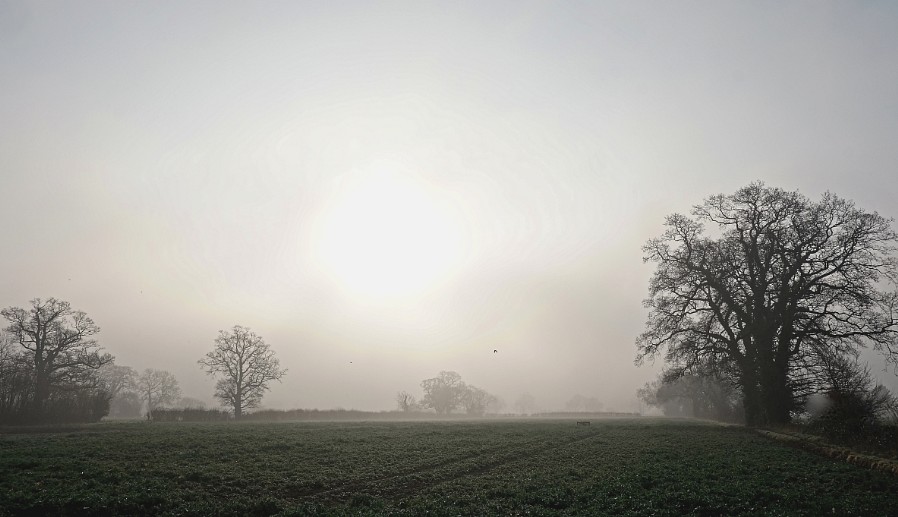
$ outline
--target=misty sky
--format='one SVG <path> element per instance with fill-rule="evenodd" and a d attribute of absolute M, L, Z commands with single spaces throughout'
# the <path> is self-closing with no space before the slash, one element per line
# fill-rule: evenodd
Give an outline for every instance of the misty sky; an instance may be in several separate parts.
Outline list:
<path fill-rule="evenodd" d="M 664 216 L 758 180 L 815 197 L 828 190 L 891 218 L 898 215 L 898 4 L 890 2 L 197 2 L 0 2 L 0 216 L 4 224 L 0 254 L 0 306 L 25 306 L 32 297 L 58 297 L 89 314 L 102 328 L 98 341 L 123 365 L 170 370 L 186 395 L 212 402 L 213 383 L 195 362 L 211 349 L 218 330 L 245 324 L 266 339 L 290 373 L 263 399 L 267 407 L 391 409 L 398 389 L 420 394 L 419 381 L 447 369 L 512 403 L 525 390 L 545 409 L 561 408 L 576 393 L 600 398 L 609 409 L 636 409 L 635 389 L 655 376 L 661 365 L 634 367 L 635 337 L 643 329 L 650 264 L 643 264 L 641 245 L 661 233 Z M 898 376 L 874 370 L 895 391 Z"/>

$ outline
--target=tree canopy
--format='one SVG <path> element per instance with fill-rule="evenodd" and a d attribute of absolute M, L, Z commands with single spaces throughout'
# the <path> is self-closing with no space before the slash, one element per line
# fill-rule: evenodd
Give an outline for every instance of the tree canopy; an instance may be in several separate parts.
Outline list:
<path fill-rule="evenodd" d="M 667 217 L 665 234 L 646 243 L 644 259 L 657 264 L 645 303 L 650 311 L 645 332 L 638 337 L 638 361 L 661 354 L 682 373 L 710 366 L 742 389 L 747 423 L 754 425 L 786 423 L 802 397 L 821 385 L 821 356 L 853 354 L 861 347 L 871 346 L 894 361 L 898 355 L 898 328 L 895 320 L 897 267 L 894 253 L 898 239 L 888 218 L 857 208 L 853 203 L 826 192 L 818 202 L 799 194 L 755 182 L 731 195 L 715 195 L 693 208 L 691 218 L 677 213 Z"/>
<path fill-rule="evenodd" d="M 422 407 L 434 409 L 439 414 L 446 414 L 450 413 L 459 406 L 466 390 L 466 386 L 457 372 L 451 371 L 440 371 L 437 377 L 423 380 L 421 384 L 424 394 L 420 402 Z"/>

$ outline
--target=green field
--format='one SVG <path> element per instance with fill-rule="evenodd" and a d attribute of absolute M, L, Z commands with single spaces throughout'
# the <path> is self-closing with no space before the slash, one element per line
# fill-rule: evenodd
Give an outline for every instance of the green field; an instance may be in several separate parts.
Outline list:
<path fill-rule="evenodd" d="M 578 426 L 572 421 L 539 421 L 217 424 L 106 423 L 49 432 L 0 434 L 0 515 L 111 515 L 134 514 L 199 515 L 341 514 L 522 515 L 580 514 L 589 515 L 898 515 L 898 476 L 868 470 L 776 443 L 745 429 L 688 421 L 630 419 L 595 421 L 589 426 Z"/>

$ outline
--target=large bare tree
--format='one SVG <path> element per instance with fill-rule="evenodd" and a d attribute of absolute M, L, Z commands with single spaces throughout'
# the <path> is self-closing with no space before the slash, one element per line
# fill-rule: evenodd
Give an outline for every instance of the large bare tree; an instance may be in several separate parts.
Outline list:
<path fill-rule="evenodd" d="M 813 202 L 801 194 L 754 183 L 730 195 L 715 195 L 693 209 L 692 217 L 676 214 L 667 217 L 665 234 L 644 246 L 645 260 L 658 264 L 645 303 L 650 310 L 645 332 L 638 339 L 638 361 L 661 354 L 679 371 L 687 375 L 694 367 L 713 365 L 721 374 L 728 375 L 743 393 L 747 424 L 756 426 L 787 423 L 797 397 L 819 381 L 818 371 L 821 354 L 851 354 L 865 346 L 872 346 L 894 361 L 898 355 L 895 288 L 898 270 L 894 253 L 898 239 L 888 218 L 859 209 L 851 202 L 828 193 Z M 713 228 L 706 233 L 705 223 Z"/>
<path fill-rule="evenodd" d="M 286 374 L 287 370 L 279 368 L 279 362 L 268 344 L 248 328 L 237 325 L 229 332 L 221 330 L 215 341 L 214 349 L 198 362 L 208 374 L 222 376 L 217 382 L 215 396 L 223 402 L 233 408 L 235 419 L 240 419 L 245 409 L 258 407 L 265 391 L 269 390 L 269 382 L 279 380 Z"/>
<path fill-rule="evenodd" d="M 82 311 L 73 310 L 68 302 L 51 298 L 44 300 L 38 298 L 30 301 L 30 308 L 9 307 L 0 312 L 9 323 L 6 329 L 24 350 L 27 357 L 33 367 L 34 388 L 33 399 L 33 408 L 37 416 L 43 414 L 46 403 L 54 388 L 64 386 L 82 378 L 88 373 L 113 360 L 112 356 L 100 353 L 101 348 L 92 337 L 100 331 L 99 327 Z"/>

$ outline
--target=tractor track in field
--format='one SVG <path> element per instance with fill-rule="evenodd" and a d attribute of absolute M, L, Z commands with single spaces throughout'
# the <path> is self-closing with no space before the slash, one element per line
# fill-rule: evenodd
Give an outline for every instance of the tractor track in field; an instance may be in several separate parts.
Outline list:
<path fill-rule="evenodd" d="M 299 499 L 309 498 L 322 503 L 336 503 L 358 494 L 369 494 L 394 500 L 398 497 L 423 488 L 435 486 L 471 475 L 480 475 L 505 465 L 528 459 L 550 451 L 560 449 L 600 435 L 595 432 L 569 438 L 559 442 L 542 442 L 541 445 L 525 443 L 490 451 L 479 451 L 466 454 L 449 459 L 415 467 L 404 471 L 365 479 L 352 480 L 324 487 L 301 487 L 288 491 L 287 495 L 292 498 Z M 476 462 L 465 468 L 454 469 L 453 466 L 461 466 L 479 457 L 490 457 L 488 461 Z M 430 479 L 418 479 L 417 476 L 438 473 Z M 404 478 L 410 478 L 407 483 L 396 483 Z M 442 468 L 447 471 L 440 475 Z"/>
<path fill-rule="evenodd" d="M 819 454 L 837 460 L 843 461 L 873 470 L 885 472 L 898 476 L 898 460 L 884 458 L 868 454 L 861 453 L 846 447 L 825 443 L 814 437 L 793 433 L 785 433 L 762 429 L 756 431 L 763 436 L 787 445 Z"/>

